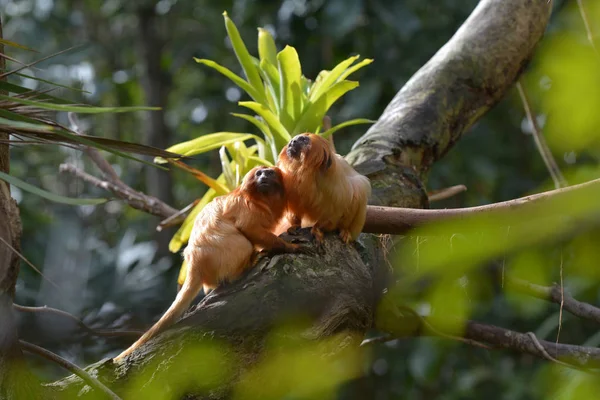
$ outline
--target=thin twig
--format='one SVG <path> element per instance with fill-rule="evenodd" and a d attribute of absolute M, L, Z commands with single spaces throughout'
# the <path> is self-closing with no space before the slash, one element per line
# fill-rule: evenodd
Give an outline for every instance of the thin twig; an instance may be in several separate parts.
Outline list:
<path fill-rule="evenodd" d="M 28 342 L 21 340 L 19 342 L 23 350 L 39 356 L 57 364 L 78 376 L 96 390 L 100 391 L 107 395 L 108 398 L 115 400 L 120 400 L 122 399 L 97 379 L 78 366 L 48 350 Z"/>
<path fill-rule="evenodd" d="M 124 188 L 110 181 L 105 181 L 95 177 L 79 169 L 71 164 L 62 164 L 58 167 L 60 172 L 68 172 L 81 179 L 98 187 L 111 192 L 124 201 L 132 207 L 137 209 L 162 218 L 167 218 L 178 212 L 177 210 L 158 199 L 135 190 L 125 185 Z"/>
<path fill-rule="evenodd" d="M 200 199 L 196 199 L 190 204 L 171 216 L 161 221 L 158 225 L 156 229 L 158 231 L 162 231 L 164 228 L 177 225 L 184 221 L 187 216 L 192 209 L 200 202 Z"/>
<path fill-rule="evenodd" d="M 58 285 L 48 278 L 32 263 L 23 255 L 12 246 L 4 239 L 0 236 L 0 241 L 1 241 L 12 251 L 28 265 L 35 271 L 44 279 L 47 281 L 56 288 L 56 289 L 61 290 L 61 289 Z"/>
<path fill-rule="evenodd" d="M 578 7 L 582 18 L 587 35 L 587 37 L 597 57 L 600 58 L 600 54 L 596 46 L 595 45 L 593 32 L 592 32 L 590 23 L 589 22 L 585 8 L 583 4 L 583 0 L 577 0 Z"/>
<path fill-rule="evenodd" d="M 526 115 L 532 127 L 532 134 L 537 148 L 550 174 L 556 189 L 567 186 L 567 183 L 554 158 L 544 138 L 531 107 L 526 91 L 519 80 L 516 85 L 521 98 Z"/>
<path fill-rule="evenodd" d="M 568 293 L 558 285 L 554 285 L 550 287 L 537 285 L 517 278 L 507 278 L 507 286 L 524 294 L 552 302 L 561 306 L 561 308 L 578 317 L 590 320 L 600 324 L 600 309 L 588 303 L 582 302 L 575 299 Z"/>
<path fill-rule="evenodd" d="M 560 265 L 559 269 L 560 275 L 560 296 L 559 319 L 558 329 L 557 333 L 556 342 L 558 345 L 560 335 L 562 328 L 562 320 L 564 304 L 564 291 L 563 268 L 563 254 L 562 249 L 561 247 L 560 261 Z"/>
<path fill-rule="evenodd" d="M 437 190 L 430 191 L 428 194 L 429 201 L 432 202 L 440 201 L 454 196 L 467 190 L 467 186 L 461 184 Z"/>
<path fill-rule="evenodd" d="M 89 333 L 96 336 L 109 337 L 131 336 L 135 337 L 139 337 L 145 332 L 136 330 L 100 330 L 94 329 L 86 325 L 83 321 L 71 314 L 65 311 L 45 306 L 37 307 L 32 307 L 13 304 L 14 309 L 21 312 L 32 313 L 49 313 L 61 316 L 62 317 L 67 318 L 75 322 L 80 328 Z"/>

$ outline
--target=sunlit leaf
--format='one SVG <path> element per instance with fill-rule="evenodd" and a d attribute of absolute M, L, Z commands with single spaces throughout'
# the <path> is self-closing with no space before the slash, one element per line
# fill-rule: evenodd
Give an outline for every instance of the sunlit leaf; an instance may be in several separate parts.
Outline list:
<path fill-rule="evenodd" d="M 296 50 L 290 46 L 286 46 L 277 56 L 279 74 L 280 76 L 280 113 L 279 117 L 284 127 L 289 131 L 293 131 L 295 123 L 301 115 L 304 95 L 301 86 L 301 68 L 299 59 Z"/>
<path fill-rule="evenodd" d="M 370 64 L 375 60 L 372 59 L 365 59 L 360 62 L 352 66 L 345 71 L 341 74 L 337 81 L 342 81 L 346 79 L 347 77 L 363 67 Z"/>
<path fill-rule="evenodd" d="M 338 80 L 342 74 L 346 71 L 351 64 L 359 58 L 359 55 L 356 55 L 345 60 L 340 63 L 334 67 L 335 68 L 325 75 L 320 79 L 317 79 L 311 91 L 309 98 L 310 101 L 314 102 L 318 100 L 320 96 L 327 92 Z"/>
<path fill-rule="evenodd" d="M 199 154 L 219 148 L 224 145 L 238 141 L 242 141 L 254 138 L 257 136 L 251 134 L 247 134 L 227 132 L 219 132 L 217 133 L 207 134 L 191 140 L 174 145 L 168 148 L 167 151 L 187 156 Z M 155 162 L 163 163 L 166 161 L 159 159 L 155 159 Z"/>
<path fill-rule="evenodd" d="M 108 199 L 102 198 L 74 198 L 58 195 L 47 191 L 23 181 L 15 177 L 0 171 L 0 179 L 1 179 L 23 190 L 39 196 L 54 202 L 72 205 L 77 205 L 81 206 L 86 205 L 96 205 L 104 203 L 108 201 Z"/>
<path fill-rule="evenodd" d="M 220 148 L 219 153 L 222 169 L 223 173 L 225 177 L 226 184 L 230 190 L 236 187 L 236 183 L 233 169 L 231 167 L 231 161 L 227 155 L 226 147 L 224 146 Z"/>
<path fill-rule="evenodd" d="M 260 96 L 257 101 L 264 104 L 264 100 L 263 95 L 264 91 L 264 87 L 257 68 L 254 64 L 248 51 L 234 23 L 228 16 L 227 12 L 224 12 L 223 15 L 225 22 L 227 32 L 237 58 L 244 71 L 245 75 L 252 86 Z"/>
<path fill-rule="evenodd" d="M 175 160 L 169 160 L 170 163 L 192 174 L 199 180 L 208 186 L 212 189 L 215 190 L 218 195 L 222 195 L 229 192 L 229 188 L 222 183 L 214 179 L 207 175 L 203 172 L 199 170 L 189 166 L 181 161 Z"/>
<path fill-rule="evenodd" d="M 273 136 L 269 128 L 266 124 L 261 121 L 259 121 L 256 117 L 245 114 L 232 113 L 232 115 L 246 120 L 250 122 L 258 128 L 264 134 L 265 138 L 266 145 L 269 147 L 270 151 L 269 159 L 273 162 L 277 159 L 278 153 L 275 141 Z"/>
<path fill-rule="evenodd" d="M 322 120 L 333 103 L 346 93 L 359 86 L 358 82 L 350 81 L 343 81 L 335 84 L 326 92 L 321 95 L 315 103 L 309 103 L 302 116 L 296 125 L 292 135 L 294 135 L 305 132 L 314 132 L 322 124 Z"/>
<path fill-rule="evenodd" d="M 0 99 L 8 100 L 13 102 L 37 107 L 41 109 L 57 111 L 81 113 L 89 113 L 93 114 L 104 113 L 119 113 L 126 112 L 147 111 L 160 110 L 160 107 L 147 107 L 143 106 L 129 107 L 104 107 L 82 106 L 67 105 L 50 103 L 46 102 L 29 100 L 18 97 L 0 94 Z"/>
<path fill-rule="evenodd" d="M 238 105 L 251 109 L 263 118 L 270 128 L 273 135 L 276 143 L 279 148 L 282 148 L 291 138 L 289 133 L 279 120 L 268 108 L 263 105 L 259 104 L 255 102 L 239 102 Z"/>
<path fill-rule="evenodd" d="M 258 45 L 259 57 L 262 64 L 263 60 L 269 63 L 273 66 L 277 66 L 277 51 L 276 47 L 275 42 L 271 34 L 266 29 L 258 27 Z"/>

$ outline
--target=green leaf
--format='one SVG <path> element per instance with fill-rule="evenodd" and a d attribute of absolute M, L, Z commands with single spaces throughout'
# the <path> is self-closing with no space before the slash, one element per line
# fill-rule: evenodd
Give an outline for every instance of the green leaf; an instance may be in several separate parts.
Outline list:
<path fill-rule="evenodd" d="M 0 90 L 20 94 L 26 94 L 29 96 L 48 101 L 53 101 L 62 104 L 73 104 L 70 101 L 63 99 L 58 98 L 50 95 L 32 90 L 6 81 L 0 80 Z"/>
<path fill-rule="evenodd" d="M 246 120 L 255 125 L 263 133 L 265 137 L 265 141 L 268 145 L 270 149 L 272 158 L 271 157 L 271 161 L 277 161 L 278 153 L 275 141 L 273 136 L 269 128 L 266 124 L 259 120 L 255 117 L 245 114 L 232 113 L 232 115 Z"/>
<path fill-rule="evenodd" d="M 15 75 L 26 78 L 34 80 L 51 85 L 83 93 L 91 93 L 91 92 L 81 89 L 56 83 L 51 81 L 47 80 L 34 76 L 21 73 L 15 73 Z"/>
<path fill-rule="evenodd" d="M 3 95 L 5 94 L 0 94 L 0 99 L 8 100 L 15 103 L 29 105 L 48 110 L 69 112 L 98 114 L 99 113 L 117 113 L 139 111 L 147 111 L 160 110 L 160 107 L 146 107 L 142 106 L 136 107 L 104 107 L 82 106 L 55 104 L 45 102 L 29 100 L 18 97 Z"/>
<path fill-rule="evenodd" d="M 250 162 L 249 167 L 250 169 L 256 166 L 258 166 L 262 165 L 270 167 L 274 166 L 274 164 L 268 160 L 260 157 L 255 156 L 251 156 L 248 158 Z"/>
<path fill-rule="evenodd" d="M 0 39 L 0 44 L 1 44 L 17 48 L 34 52 L 38 52 L 37 51 L 31 48 L 25 46 L 18 43 L 1 38 Z"/>
<path fill-rule="evenodd" d="M 359 69 L 367 65 L 371 64 L 374 60 L 372 59 L 365 59 L 350 68 L 348 68 L 338 79 L 338 81 L 342 81 L 344 80 L 350 75 L 355 72 Z"/>
<path fill-rule="evenodd" d="M 376 121 L 371 120 L 367 119 L 359 118 L 358 119 L 354 119 L 352 120 L 346 121 L 335 126 L 322 133 L 321 136 L 325 137 L 326 138 L 330 136 L 337 131 L 341 129 L 346 127 L 360 124 L 375 123 Z"/>
<path fill-rule="evenodd" d="M 235 177 L 233 171 L 231 167 L 231 162 L 227 155 L 227 148 L 224 146 L 222 146 L 219 151 L 219 155 L 220 157 L 223 174 L 225 178 L 226 185 L 232 190 L 236 187 L 235 181 Z"/>
<path fill-rule="evenodd" d="M 0 115 L 10 117 L 6 118 L 0 117 L 0 125 L 4 125 L 13 130 L 12 134 L 28 137 L 35 136 L 41 139 L 62 143 L 77 143 L 106 151 L 121 157 L 136 161 L 165 170 L 165 168 L 137 158 L 122 152 L 116 149 L 121 149 L 135 153 L 150 155 L 160 155 L 171 158 L 182 158 L 177 154 L 169 152 L 164 153 L 164 150 L 134 143 L 126 142 L 110 139 L 86 136 L 74 134 L 59 126 L 55 127 L 47 124 L 37 123 L 21 122 L 25 120 L 37 121 L 6 110 L 0 110 Z M 16 120 L 8 119 L 16 116 Z"/>
<path fill-rule="evenodd" d="M 238 141 L 242 141 L 257 137 L 251 134 L 234 133 L 230 132 L 216 132 L 218 133 L 207 134 L 191 140 L 174 145 L 168 148 L 167 151 L 187 156 L 199 154 L 219 148 L 224 145 Z M 164 163 L 164 161 L 159 159 L 155 159 L 155 162 Z"/>
<path fill-rule="evenodd" d="M 15 177 L 0 171 L 0 179 L 1 179 L 23 190 L 55 202 L 72 205 L 77 205 L 81 206 L 86 205 L 96 205 L 104 203 L 108 201 L 108 199 L 102 198 L 74 198 L 57 195 L 25 182 Z"/>
<path fill-rule="evenodd" d="M 280 93 L 279 74 L 276 66 L 271 64 L 265 60 L 260 62 L 260 68 L 259 70 L 262 77 L 266 84 L 265 86 L 265 90 L 270 109 L 274 114 L 279 115 L 280 113 Z"/>
<path fill-rule="evenodd" d="M 265 61 L 269 63 L 273 66 L 277 66 L 277 51 L 276 47 L 275 42 L 272 36 L 267 30 L 262 28 L 258 28 L 258 45 L 259 57 L 261 62 Z"/>
<path fill-rule="evenodd" d="M 273 134 L 277 147 L 281 148 L 287 144 L 291 138 L 289 133 L 279 120 L 268 108 L 261 104 L 254 102 L 239 102 L 238 105 L 251 109 L 264 119 Z"/>
<path fill-rule="evenodd" d="M 340 63 L 329 72 L 327 74 L 323 74 L 321 79 L 317 79 L 317 80 L 313 86 L 309 98 L 309 100 L 313 102 L 317 101 L 322 94 L 327 92 L 337 81 L 340 76 L 346 71 L 351 64 L 359 58 L 359 55 L 356 55 L 345 60 Z"/>
<path fill-rule="evenodd" d="M 265 99 L 262 97 L 264 92 L 264 87 L 257 68 L 254 64 L 250 55 L 234 23 L 228 16 L 227 12 L 223 12 L 223 16 L 225 21 L 225 25 L 235 53 L 238 60 L 241 65 L 248 80 L 253 87 L 260 96 L 258 102 L 264 103 Z"/>
<path fill-rule="evenodd" d="M 342 81 L 337 83 L 336 83 L 327 91 L 320 96 L 316 102 L 309 104 L 301 118 L 298 122 L 293 133 L 293 135 L 305 132 L 315 132 L 322 123 L 323 118 L 333 103 L 346 93 L 359 85 L 358 82 L 350 81 Z"/>
<path fill-rule="evenodd" d="M 302 114 L 303 98 L 301 76 L 302 75 L 300 62 L 296 50 L 290 46 L 286 46 L 277 56 L 278 66 L 280 78 L 280 102 L 279 106 L 280 112 L 279 116 L 282 123 L 288 131 L 293 131 L 294 125 Z"/>
<path fill-rule="evenodd" d="M 254 87 L 242 78 L 228 69 L 211 60 L 194 58 L 197 63 L 205 65 L 216 70 L 228 78 L 234 83 L 245 91 L 256 101 L 260 101 L 262 98 L 261 96 Z"/>

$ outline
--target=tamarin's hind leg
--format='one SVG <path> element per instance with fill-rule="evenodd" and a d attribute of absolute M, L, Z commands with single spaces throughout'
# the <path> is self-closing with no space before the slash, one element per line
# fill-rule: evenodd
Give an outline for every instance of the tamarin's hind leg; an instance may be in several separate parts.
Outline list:
<path fill-rule="evenodd" d="M 311 233 L 314 237 L 318 245 L 322 244 L 322 243 L 324 239 L 324 234 L 320 227 L 316 224 L 311 228 Z"/>
<path fill-rule="evenodd" d="M 345 229 L 341 229 L 339 235 L 341 239 L 345 244 L 349 244 L 353 239 L 350 230 Z"/>

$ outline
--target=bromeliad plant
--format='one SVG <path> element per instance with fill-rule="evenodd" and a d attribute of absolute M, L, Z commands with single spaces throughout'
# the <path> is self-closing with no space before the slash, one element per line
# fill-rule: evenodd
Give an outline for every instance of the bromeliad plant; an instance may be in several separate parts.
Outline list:
<path fill-rule="evenodd" d="M 313 132 L 327 137 L 344 127 L 373 122 L 366 119 L 355 119 L 343 122 L 323 132 L 323 120 L 331 106 L 342 96 L 359 85 L 356 81 L 346 80 L 350 75 L 374 60 L 365 59 L 355 64 L 359 56 L 353 56 L 340 63 L 331 70 L 324 70 L 320 72 L 314 82 L 303 76 L 299 58 L 295 49 L 288 45 L 278 53 L 273 38 L 267 30 L 258 28 L 258 59 L 249 53 L 234 23 L 224 11 L 225 26 L 234 51 L 245 75 L 245 79 L 213 61 L 205 59 L 194 59 L 199 63 L 214 69 L 228 78 L 247 93 L 254 101 L 240 101 L 239 105 L 251 111 L 251 114 L 235 113 L 231 115 L 250 121 L 262 134 L 222 132 L 203 135 L 195 139 L 174 145 L 167 150 L 174 153 L 190 156 L 218 149 L 223 171 L 217 179 L 210 178 L 199 171 L 191 171 L 210 188 L 189 214 L 170 242 L 170 250 L 176 253 L 189 239 L 194 220 L 203 207 L 215 197 L 229 192 L 238 186 L 246 172 L 258 165 L 273 165 L 277 160 L 279 152 L 294 135 L 305 132 Z M 183 283 L 187 267 L 183 264 L 179 281 Z M 191 170 L 182 163 L 174 162 L 176 166 Z M 156 157 L 155 162 L 166 163 L 165 159 Z"/>

